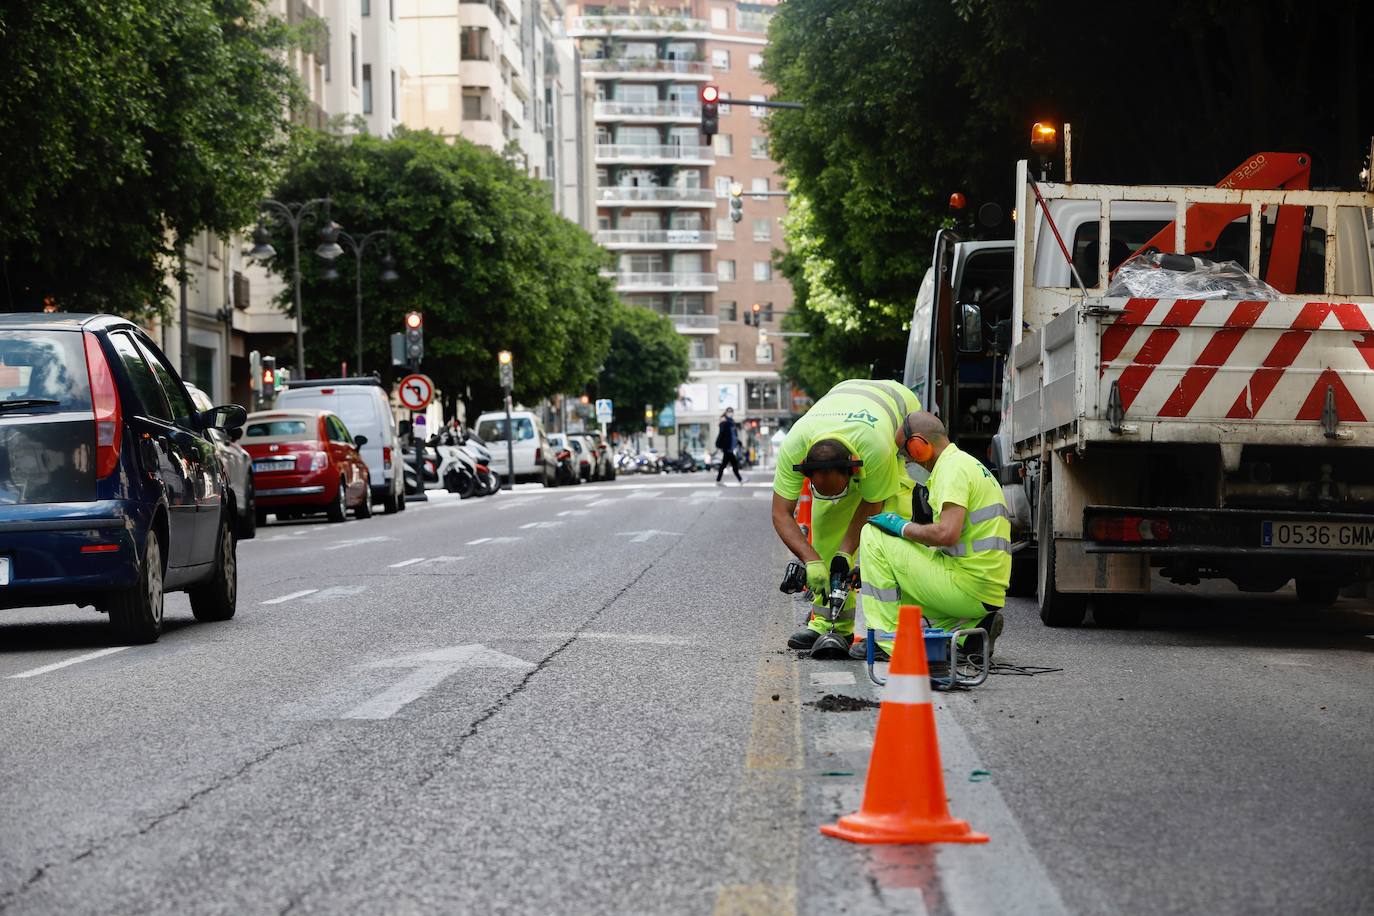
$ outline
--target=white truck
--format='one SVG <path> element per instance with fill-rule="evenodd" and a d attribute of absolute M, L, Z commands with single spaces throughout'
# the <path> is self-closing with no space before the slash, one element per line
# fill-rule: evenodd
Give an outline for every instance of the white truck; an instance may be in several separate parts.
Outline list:
<path fill-rule="evenodd" d="M 1014 241 L 960 242 L 942 234 L 913 315 L 904 382 L 943 417 L 961 447 L 984 458 L 999 476 L 1015 516 L 1016 560 L 1012 592 L 1035 593 L 1044 623 L 1064 627 L 1082 623 L 1090 595 L 1098 623 L 1128 623 L 1136 605 L 1104 597 L 1148 593 L 1160 579 L 1186 585 L 1220 577 L 1247 591 L 1275 591 L 1295 580 L 1298 599 L 1319 606 L 1335 601 L 1342 586 L 1374 579 L 1374 193 L 1241 189 L 1229 180 L 1214 188 L 1031 182 L 1026 161 L 1018 164 Z M 1282 290 L 1282 298 L 1108 297 L 1110 271 L 1146 244 L 1219 261 L 1234 260 Z"/>

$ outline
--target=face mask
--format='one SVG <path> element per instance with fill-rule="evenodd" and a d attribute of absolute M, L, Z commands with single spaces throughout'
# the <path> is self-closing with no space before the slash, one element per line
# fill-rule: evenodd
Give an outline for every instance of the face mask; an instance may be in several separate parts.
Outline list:
<path fill-rule="evenodd" d="M 842 500 L 848 494 L 851 484 L 847 482 L 844 488 L 838 494 L 831 496 L 826 496 L 821 494 L 813 488 L 812 493 L 813 498 L 831 502 Z"/>

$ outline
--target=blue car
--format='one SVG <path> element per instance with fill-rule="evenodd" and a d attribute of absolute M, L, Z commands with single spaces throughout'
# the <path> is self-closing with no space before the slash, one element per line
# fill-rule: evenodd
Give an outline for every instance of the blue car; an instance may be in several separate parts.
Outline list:
<path fill-rule="evenodd" d="M 238 429 L 247 415 L 237 404 L 198 411 L 177 374 L 153 341 L 132 322 L 110 315 L 0 314 L 0 608 L 91 604 L 107 615 L 120 641 L 151 642 L 161 633 L 165 591 L 187 590 L 196 620 L 221 622 L 235 615 L 237 590 L 234 498 L 220 454 L 207 435 L 211 429 Z"/>

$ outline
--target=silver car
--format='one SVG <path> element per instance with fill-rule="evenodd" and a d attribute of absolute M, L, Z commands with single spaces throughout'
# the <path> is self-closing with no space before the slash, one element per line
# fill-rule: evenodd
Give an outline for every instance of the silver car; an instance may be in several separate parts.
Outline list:
<path fill-rule="evenodd" d="M 243 435 L 243 428 L 239 427 L 231 433 L 219 428 L 209 428 L 205 435 L 214 445 L 224 463 L 230 487 L 234 495 L 237 512 L 235 531 L 237 540 L 246 540 L 254 538 L 256 533 L 256 507 L 251 455 L 236 442 Z M 211 409 L 214 405 L 210 398 L 202 391 L 189 383 L 184 384 L 197 410 L 202 411 Z"/>

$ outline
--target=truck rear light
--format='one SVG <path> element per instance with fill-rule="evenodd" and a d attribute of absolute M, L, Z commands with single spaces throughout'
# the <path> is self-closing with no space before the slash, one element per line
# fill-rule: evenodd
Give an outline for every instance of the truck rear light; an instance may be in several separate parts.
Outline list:
<path fill-rule="evenodd" d="M 392 466 L 392 448 L 388 446 L 383 446 L 382 452 L 383 468 L 385 470 L 390 470 Z"/>
<path fill-rule="evenodd" d="M 1103 542 L 1128 542 L 1132 543 L 1169 540 L 1171 533 L 1168 519 L 1152 519 L 1133 516 L 1123 516 L 1112 518 L 1094 518 L 1091 523 L 1089 532 L 1093 540 Z"/>
<path fill-rule="evenodd" d="M 96 457 L 95 466 L 97 479 L 102 479 L 110 475 L 118 467 L 123 435 L 122 410 L 116 386 L 106 357 L 98 339 L 94 334 L 88 332 L 83 335 L 96 431 Z"/>

